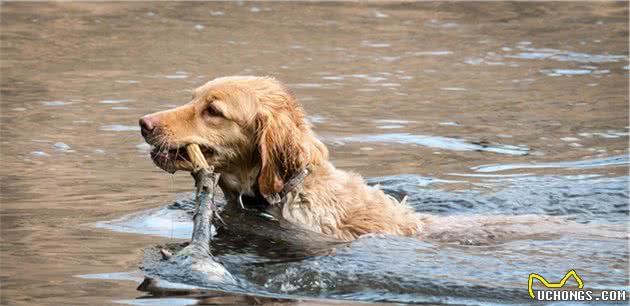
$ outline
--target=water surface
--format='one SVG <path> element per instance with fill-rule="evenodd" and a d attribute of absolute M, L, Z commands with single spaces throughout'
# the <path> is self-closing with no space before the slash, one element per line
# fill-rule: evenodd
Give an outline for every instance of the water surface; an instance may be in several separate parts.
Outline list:
<path fill-rule="evenodd" d="M 527 304 L 526 278 L 533 271 L 556 280 L 569 269 L 576 269 L 589 288 L 628 288 L 628 3 L 413 3 L 385 4 L 275 3 L 11 3 L 1 3 L 1 188 L 0 282 L 2 303 L 17 305 L 100 305 L 124 303 L 134 305 L 210 303 L 212 299 L 173 297 L 151 299 L 135 289 L 141 277 L 144 250 L 161 244 L 185 241 L 190 227 L 184 205 L 190 199 L 191 181 L 187 174 L 168 175 L 153 166 L 137 127 L 137 117 L 187 102 L 191 89 L 217 76 L 241 74 L 272 75 L 287 83 L 300 100 L 338 168 L 356 171 L 395 196 L 408 195 L 410 206 L 443 221 L 422 239 L 374 236 L 362 238 L 330 255 L 308 256 L 298 260 L 282 261 L 263 238 L 250 240 L 247 248 L 224 241 L 218 256 L 242 283 L 236 288 L 219 286 L 213 290 L 282 299 L 306 298 L 303 304 L 344 303 L 338 300 L 451 304 Z"/>

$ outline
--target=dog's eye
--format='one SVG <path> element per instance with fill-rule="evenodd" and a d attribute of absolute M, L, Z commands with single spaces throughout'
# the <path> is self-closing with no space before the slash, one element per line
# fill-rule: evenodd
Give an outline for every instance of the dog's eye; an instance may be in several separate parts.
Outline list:
<path fill-rule="evenodd" d="M 224 115 L 215 107 L 216 106 L 211 105 L 206 109 L 206 111 L 207 115 L 211 117 L 220 117 Z"/>

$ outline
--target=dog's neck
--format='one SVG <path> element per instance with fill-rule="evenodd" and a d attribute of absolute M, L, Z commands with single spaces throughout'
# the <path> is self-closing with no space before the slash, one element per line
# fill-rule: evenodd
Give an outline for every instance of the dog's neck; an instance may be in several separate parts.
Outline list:
<path fill-rule="evenodd" d="M 262 195 L 259 191 L 257 179 L 260 171 L 260 166 L 256 165 L 248 170 L 246 168 L 236 169 L 229 169 L 232 171 L 225 171 L 228 169 L 219 169 L 218 171 L 221 175 L 219 185 L 228 201 L 239 201 L 241 206 L 245 202 L 263 202 L 255 206 L 282 206 L 286 204 L 286 201 L 293 201 L 296 197 L 298 192 L 304 192 L 304 181 L 308 180 L 316 167 L 310 165 L 306 167 L 301 171 L 291 176 L 285 183 L 283 188 L 280 192 L 269 195 Z"/>
<path fill-rule="evenodd" d="M 246 168 L 234 169 L 218 169 L 217 172 L 221 173 L 219 184 L 220 187 L 226 196 L 233 196 L 237 197 L 241 195 L 251 196 L 255 196 L 256 192 L 255 188 L 258 175 L 261 167 L 257 166 L 247 170 Z"/>
<path fill-rule="evenodd" d="M 298 195 L 302 188 L 304 181 L 312 172 L 312 168 L 309 164 L 306 167 L 291 176 L 284 184 L 283 188 L 279 192 L 271 194 L 266 195 L 262 195 L 266 200 L 268 204 L 277 207 L 281 207 L 293 201 Z"/>

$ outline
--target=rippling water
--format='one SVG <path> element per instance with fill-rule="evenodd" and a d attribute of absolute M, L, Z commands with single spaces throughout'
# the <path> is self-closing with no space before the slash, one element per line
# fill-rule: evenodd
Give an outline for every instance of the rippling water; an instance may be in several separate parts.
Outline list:
<path fill-rule="evenodd" d="M 135 289 L 144 272 L 160 276 L 177 288 L 199 285 L 185 279 L 171 279 L 158 267 L 154 246 L 188 240 L 191 181 L 187 174 L 168 175 L 152 166 L 136 123 L 141 115 L 182 104 L 189 98 L 191 89 L 217 76 L 240 74 L 273 75 L 291 86 L 339 168 L 357 171 L 395 197 L 409 196 L 409 203 L 432 222 L 421 239 L 378 236 L 364 237 L 348 245 L 298 249 L 260 235 L 237 241 L 219 238 L 212 242 L 217 256 L 239 280 L 238 287 L 218 286 L 212 289 L 235 296 L 250 295 L 279 299 L 305 299 L 302 304 L 333 304 L 351 301 L 453 304 L 528 304 L 526 280 L 529 273 L 539 273 L 553 280 L 576 268 L 588 288 L 629 288 L 628 233 L 628 3 L 407 3 L 393 4 L 267 3 L 5 3 L 0 4 L 1 64 L 1 218 L 0 301 L 7 304 L 89 305 L 123 303 L 137 305 L 235 302 L 207 296 L 149 298 Z"/>

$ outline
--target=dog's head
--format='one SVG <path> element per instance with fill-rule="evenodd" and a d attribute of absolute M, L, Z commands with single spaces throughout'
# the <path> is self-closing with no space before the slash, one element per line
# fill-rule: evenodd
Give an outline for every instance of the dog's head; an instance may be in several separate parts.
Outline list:
<path fill-rule="evenodd" d="M 184 146 L 193 143 L 200 146 L 209 163 L 220 173 L 227 173 L 235 175 L 248 175 L 248 172 L 257 171 L 257 183 L 262 194 L 270 194 L 279 192 L 290 177 L 308 165 L 316 165 L 326 158 L 328 153 L 324 145 L 314 137 L 303 111 L 287 88 L 275 79 L 268 77 L 239 77 L 217 78 L 196 89 L 190 102 L 177 108 L 144 116 L 140 120 L 141 132 L 147 142 L 155 147 L 151 155 L 156 165 L 169 172 L 180 170 L 190 171 Z"/>

